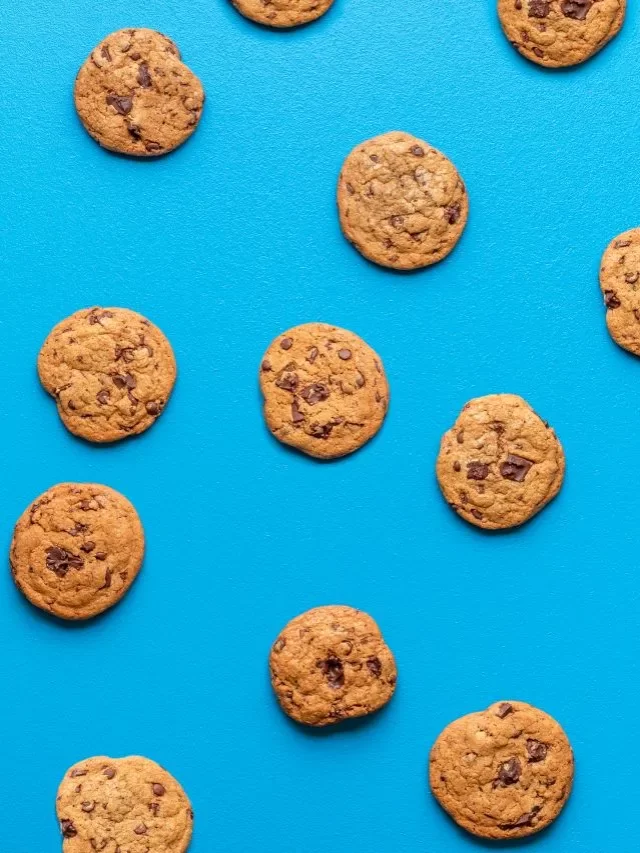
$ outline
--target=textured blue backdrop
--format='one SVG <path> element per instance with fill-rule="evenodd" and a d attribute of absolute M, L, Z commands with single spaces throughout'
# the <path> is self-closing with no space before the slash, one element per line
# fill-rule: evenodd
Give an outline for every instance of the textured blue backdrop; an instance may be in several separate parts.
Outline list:
<path fill-rule="evenodd" d="M 14 853 L 56 853 L 61 849 L 53 808 L 56 786 L 67 765 L 91 754 L 146 754 L 166 765 L 183 783 L 197 811 L 193 853 L 347 850 L 352 853 L 458 853 L 486 847 L 457 830 L 426 793 L 425 770 L 429 745 L 449 720 L 503 698 L 527 699 L 559 717 L 573 741 L 579 764 L 574 796 L 557 825 L 534 842 L 549 853 L 635 850 L 640 745 L 631 711 L 638 703 L 637 623 L 639 618 L 637 445 L 640 361 L 617 349 L 606 333 L 597 282 L 600 252 L 613 235 L 640 222 L 640 138 L 633 106 L 640 100 L 638 11 L 632 3 L 622 35 L 588 65 L 564 72 L 547 72 L 520 59 L 500 32 L 493 1 L 339 0 L 322 21 L 296 32 L 271 32 L 244 21 L 225 0 L 25 1 L 2 4 L 0 311 L 2 486 L 2 547 L 8 548 L 13 523 L 30 499 L 58 480 L 98 480 L 123 491 L 138 507 L 149 537 L 144 572 L 123 604 L 97 621 L 74 627 L 44 618 L 15 592 L 7 569 L 0 577 L 0 684 L 2 849 Z M 177 354 L 181 375 L 171 405 L 156 427 L 142 438 L 95 448 L 67 435 L 35 375 L 36 353 L 49 328 L 66 314 L 95 303 L 127 306 L 145 313 L 168 333 Z M 340 237 L 333 190 L 342 159 L 357 142 L 388 129 L 404 129 L 428 140 L 453 158 L 468 186 L 472 210 L 466 233 L 448 261 L 414 276 L 398 275 L 369 265 Z M 269 437 L 261 418 L 255 370 L 270 338 L 289 326 L 314 319 L 356 330 L 382 354 L 392 388 L 392 406 L 382 434 L 361 452 L 335 464 L 319 464 L 287 451 Z M 432 472 L 439 438 L 468 397 L 500 390 L 523 394 L 556 428 L 569 457 L 566 483 L 560 497 L 527 527 L 505 535 L 486 535 L 461 523 L 441 500 Z M 198 133 L 176 154 L 149 163 L 106 154 L 84 133 L 74 113 L 70 89 L 78 66 L 95 43 L 113 29 L 132 25 L 155 27 L 174 37 L 208 93 Z M 291 616 L 322 603 L 350 603 L 375 615 L 397 657 L 401 680 L 389 709 L 357 727 L 318 733 L 293 726 L 276 708 L 268 683 L 265 658 L 274 635 Z"/>

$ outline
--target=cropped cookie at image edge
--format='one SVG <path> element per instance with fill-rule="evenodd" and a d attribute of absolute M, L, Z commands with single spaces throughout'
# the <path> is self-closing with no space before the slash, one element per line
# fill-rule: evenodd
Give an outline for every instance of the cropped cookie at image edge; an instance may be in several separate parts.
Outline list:
<path fill-rule="evenodd" d="M 626 0 L 498 0 L 498 13 L 503 30 L 511 43 L 526 58 L 545 67 L 567 67 L 581 63 L 593 56 L 618 34 L 623 24 L 626 10 Z"/>
<path fill-rule="evenodd" d="M 332 5 L 335 0 L 232 0 L 233 5 L 244 16 L 260 24 L 277 28 L 287 28 L 299 26 L 313 21 L 325 14 Z"/>
<path fill-rule="evenodd" d="M 124 596 L 137 576 L 143 561 L 145 544 L 143 528 L 135 508 L 123 495 L 105 485 L 85 483 L 63 483 L 54 486 L 37 498 L 24 512 L 16 524 L 10 550 L 10 562 L 13 578 L 18 588 L 33 605 L 58 617 L 69 620 L 81 620 L 93 617 L 113 606 Z"/>
<path fill-rule="evenodd" d="M 640 228 L 634 228 L 619 235 L 611 241 L 603 255 L 600 270 L 600 285 L 606 309 L 606 321 L 609 332 L 614 341 L 620 346 L 636 355 L 640 355 Z"/>
<path fill-rule="evenodd" d="M 429 781 L 432 792 L 440 804 L 457 824 L 474 835 L 488 839 L 504 840 L 532 835 L 546 828 L 557 818 L 570 795 L 574 774 L 574 761 L 571 746 L 561 726 L 548 714 L 524 702 L 505 701 L 496 703 L 485 711 L 469 714 L 449 724 L 438 737 L 431 751 L 429 763 Z"/>
<path fill-rule="evenodd" d="M 164 409 L 175 383 L 177 371 L 173 350 L 164 334 L 145 317 L 129 309 L 95 307 L 79 311 L 57 324 L 48 335 L 38 356 L 38 372 L 42 385 L 55 400 L 61 420 L 70 432 L 89 441 L 100 443 L 112 442 L 141 433 L 154 424 Z"/>
<path fill-rule="evenodd" d="M 130 28 L 111 33 L 93 50 L 79 71 L 74 86 L 74 99 L 77 112 L 87 132 L 103 147 L 114 152 L 141 157 L 154 157 L 174 150 L 189 138 L 199 123 L 204 103 L 204 92 L 201 82 L 181 60 L 180 52 L 174 42 L 159 32 L 143 28 Z"/>
<path fill-rule="evenodd" d="M 521 525 L 541 510 L 559 491 L 564 477 L 565 461 L 563 449 L 552 428 L 542 420 L 525 400 L 514 394 L 495 394 L 473 399 L 464 406 L 453 427 L 443 435 L 436 465 L 436 474 L 443 495 L 452 508 L 466 521 L 484 529 L 503 529 Z"/>
<path fill-rule="evenodd" d="M 191 842 L 194 815 L 189 799 L 178 781 L 162 767 L 148 758 L 133 756 L 117 759 L 100 755 L 79 762 L 68 770 L 58 789 L 56 801 L 56 810 L 62 836 L 64 853 L 93 853 L 97 851 L 128 853 L 185 853 Z"/>
<path fill-rule="evenodd" d="M 338 181 L 337 200 L 341 227 L 345 236 L 361 254 L 374 263 L 398 270 L 413 270 L 437 263 L 451 252 L 460 238 L 467 222 L 469 206 L 465 185 L 455 167 L 447 157 L 423 140 L 404 132 L 392 131 L 370 139 L 356 146 L 345 160 Z"/>
<path fill-rule="evenodd" d="M 276 338 L 269 346 L 261 362 L 259 376 L 260 386 L 264 399 L 264 416 L 271 433 L 280 441 L 316 458 L 333 459 L 357 451 L 379 431 L 388 410 L 389 389 L 381 359 L 374 350 L 353 332 L 323 323 L 309 323 L 291 328 Z"/>
<path fill-rule="evenodd" d="M 393 655 L 374 620 L 367 614 L 351 607 L 330 605 L 311 609 L 291 620 L 281 632 L 272 647 L 269 660 L 272 687 L 284 712 L 299 723 L 321 727 L 336 724 L 343 720 L 365 716 L 379 710 L 391 699 L 396 687 L 397 671 Z"/>

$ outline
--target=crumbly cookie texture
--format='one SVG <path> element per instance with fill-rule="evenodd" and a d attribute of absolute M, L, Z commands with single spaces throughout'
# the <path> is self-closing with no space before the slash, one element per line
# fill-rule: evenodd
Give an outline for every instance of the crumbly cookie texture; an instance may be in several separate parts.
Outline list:
<path fill-rule="evenodd" d="M 283 710 L 296 721 L 313 726 L 331 725 L 345 719 L 363 716 L 378 710 L 388 702 L 394 693 L 397 677 L 395 661 L 374 620 L 365 613 L 347 606 L 323 606 L 308 611 L 290 621 L 273 644 L 269 660 L 272 686 Z"/>
<path fill-rule="evenodd" d="M 332 6 L 333 0 L 232 0 L 233 4 L 244 16 L 264 25 L 281 28 L 293 27 L 308 23 L 322 16 Z"/>
<path fill-rule="evenodd" d="M 497 394 L 476 398 L 467 403 L 452 428 L 443 436 L 436 466 L 437 477 L 444 497 L 460 516 L 474 525 L 488 529 L 508 528 L 522 524 L 544 507 L 558 493 L 563 480 L 565 465 L 563 449 L 553 430 L 521 397 L 510 394 Z"/>
<path fill-rule="evenodd" d="M 199 122 L 204 102 L 204 92 L 201 82 L 182 61 L 178 48 L 169 38 L 153 30 L 140 28 L 120 30 L 109 35 L 93 50 L 78 73 L 75 83 L 74 96 L 77 112 L 87 131 L 101 146 L 119 153 L 138 156 L 157 156 L 175 149 L 191 135 Z"/>
<path fill-rule="evenodd" d="M 451 252 L 463 232 L 468 216 L 468 197 L 461 177 L 450 160 L 426 142 L 407 133 L 394 131 L 370 139 L 357 146 L 345 160 L 339 179 L 337 196 L 341 227 L 348 240 L 368 259 L 380 265 L 401 270 L 412 270 L 433 264 L 441 260 Z"/>
<path fill-rule="evenodd" d="M 322 323 L 309 323 L 292 328 L 276 338 L 267 349 L 260 366 L 260 385 L 264 398 L 264 415 L 269 428 L 277 439 L 314 457 L 331 458 L 343 456 L 361 448 L 380 428 L 388 411 L 389 389 L 380 357 L 360 338 L 352 332 Z"/>
<path fill-rule="evenodd" d="M 56 325 L 45 341 L 38 358 L 38 372 L 43 386 L 56 400 L 59 414 L 65 426 L 74 434 L 93 442 L 110 442 L 143 432 L 155 422 L 165 407 L 176 379 L 176 362 L 171 346 L 162 332 L 141 315 L 127 309 L 94 307 L 77 312 Z"/>
<path fill-rule="evenodd" d="M 144 757 L 132 756 L 124 758 L 94 757 L 80 762 L 69 769 L 59 787 L 56 804 L 65 853 L 185 853 L 191 840 L 193 821 L 193 811 L 185 792 L 176 780 L 158 764 Z"/>
<path fill-rule="evenodd" d="M 501 23 L 507 37 L 522 55 L 536 63 L 548 67 L 564 67 L 578 64 L 588 59 L 608 43 L 620 30 L 623 24 L 626 10 L 626 0 L 498 0 L 498 11 Z"/>
<path fill-rule="evenodd" d="M 546 713 L 522 702 L 507 701 L 494 704 L 488 710 L 467 715 L 453 722 L 441 733 L 431 751 L 429 766 L 429 780 L 433 794 L 455 822 L 474 835 L 490 839 L 509 839 L 531 835 L 545 828 L 557 818 L 571 792 L 574 770 L 573 753 L 568 739 L 560 725 Z"/>
<path fill-rule="evenodd" d="M 16 524 L 10 551 L 10 562 L 14 581 L 30 602 L 41 609 L 64 619 L 79 620 L 93 617 L 117 603 L 127 591 L 137 576 L 144 557 L 144 534 L 140 520 L 133 506 L 123 495 L 108 487 L 96 484 L 64 483 L 52 487 L 27 508 Z"/>
<path fill-rule="evenodd" d="M 640 228 L 635 228 L 621 234 L 610 243 L 603 256 L 600 271 L 600 284 L 604 299 L 607 326 L 612 337 L 620 346 L 636 355 L 640 355 Z"/>

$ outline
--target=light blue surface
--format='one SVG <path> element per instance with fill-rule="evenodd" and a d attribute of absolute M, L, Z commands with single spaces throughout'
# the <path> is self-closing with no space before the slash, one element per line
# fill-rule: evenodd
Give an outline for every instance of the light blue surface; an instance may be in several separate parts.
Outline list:
<path fill-rule="evenodd" d="M 146 754 L 167 766 L 184 784 L 197 812 L 192 853 L 328 853 L 462 853 L 487 847 L 456 829 L 426 793 L 425 770 L 429 745 L 448 721 L 500 699 L 528 700 L 557 716 L 573 740 L 579 766 L 573 798 L 555 827 L 532 843 L 548 853 L 636 850 L 640 747 L 634 713 L 639 700 L 638 443 L 640 361 L 617 348 L 607 336 L 597 281 L 600 252 L 616 233 L 640 223 L 638 10 L 632 2 L 624 32 L 594 60 L 574 70 L 548 73 L 519 57 L 500 32 L 493 0 L 338 0 L 323 20 L 295 32 L 272 32 L 244 21 L 225 0 L 109 0 L 2 4 L 0 330 L 3 485 L 0 494 L 3 547 L 8 548 L 13 522 L 32 498 L 59 480 L 99 480 L 127 494 L 141 514 L 149 538 L 145 568 L 125 602 L 102 618 L 76 627 L 45 618 L 15 592 L 8 570 L 0 576 L 0 795 L 3 806 L 1 851 L 59 853 L 60 841 L 53 810 L 56 786 L 68 765 L 91 754 Z M 92 304 L 129 306 L 163 327 L 177 353 L 181 377 L 167 412 L 147 435 L 109 447 L 93 447 L 68 435 L 37 380 L 34 361 L 45 334 L 65 315 Z M 342 160 L 356 143 L 393 128 L 423 137 L 450 156 L 466 180 L 472 207 L 467 231 L 450 259 L 417 275 L 398 275 L 366 263 L 341 237 L 334 207 L 335 182 Z M 392 406 L 382 434 L 361 452 L 335 464 L 319 464 L 281 448 L 264 429 L 255 374 L 264 348 L 279 331 L 312 319 L 338 324 L 361 334 L 383 357 L 392 389 Z M 556 429 L 566 449 L 569 471 L 560 497 L 528 526 L 508 534 L 486 535 L 460 522 L 441 499 L 432 472 L 440 436 L 469 397 L 502 390 L 522 394 Z M 205 112 L 195 136 L 175 154 L 150 163 L 105 154 L 84 132 L 75 116 L 70 89 L 77 69 L 94 44 L 113 29 L 137 24 L 171 34 L 208 91 Z M 303 731 L 280 714 L 269 689 L 265 659 L 271 642 L 288 618 L 323 603 L 352 603 L 376 617 L 397 657 L 401 679 L 389 709 L 360 725 L 327 732 Z"/>

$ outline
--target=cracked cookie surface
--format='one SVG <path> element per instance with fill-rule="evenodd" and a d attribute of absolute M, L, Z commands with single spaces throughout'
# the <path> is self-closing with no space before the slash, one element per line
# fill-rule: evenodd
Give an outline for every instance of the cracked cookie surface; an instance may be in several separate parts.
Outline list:
<path fill-rule="evenodd" d="M 264 25 L 282 28 L 295 27 L 312 21 L 322 16 L 330 7 L 335 0 L 232 0 L 233 4 L 244 16 Z"/>
<path fill-rule="evenodd" d="M 464 406 L 453 427 L 443 436 L 436 466 L 437 478 L 444 497 L 460 516 L 474 525 L 488 529 L 508 528 L 522 524 L 538 512 L 558 493 L 563 480 L 565 465 L 563 449 L 554 432 L 521 397 L 509 394 L 496 394 L 473 399 Z"/>
<path fill-rule="evenodd" d="M 623 24 L 626 10 L 626 0 L 498 0 L 498 11 L 501 23 L 507 37 L 521 54 L 536 63 L 548 67 L 566 67 L 584 62 L 606 45 L 620 30 Z"/>
<path fill-rule="evenodd" d="M 603 255 L 600 271 L 600 284 L 606 308 L 606 320 L 608 329 L 612 337 L 620 346 L 636 355 L 640 355 L 640 228 L 635 228 L 621 234 L 611 241 Z"/>
<path fill-rule="evenodd" d="M 199 122 L 204 102 L 204 93 L 201 82 L 181 60 L 180 53 L 175 43 L 162 34 L 150 29 L 124 29 L 108 35 L 91 53 L 81 68 L 75 81 L 74 96 L 77 112 L 88 133 L 103 147 L 119 153 L 138 156 L 157 156 L 175 149 L 191 135 Z"/>
<path fill-rule="evenodd" d="M 292 328 L 276 338 L 265 352 L 260 369 L 260 385 L 264 398 L 264 415 L 270 431 L 280 441 L 317 458 L 335 458 L 351 453 L 367 442 L 382 426 L 388 407 L 389 389 L 380 357 L 360 338 L 352 332 L 322 323 L 309 323 Z"/>
<path fill-rule="evenodd" d="M 468 197 L 461 177 L 449 159 L 427 143 L 407 133 L 394 131 L 373 138 L 358 145 L 345 160 L 339 178 L 337 196 L 341 227 L 347 239 L 368 259 L 378 264 L 401 270 L 411 270 L 434 264 L 448 255 L 461 237 L 468 217 Z"/>
<path fill-rule="evenodd" d="M 269 661 L 272 685 L 282 709 L 296 721 L 313 726 L 324 726 L 338 723 L 342 720 L 367 715 L 379 709 L 388 702 L 394 693 L 397 676 L 395 661 L 375 621 L 368 614 L 347 606 L 324 606 L 307 611 L 288 623 L 273 645 Z"/>
<path fill-rule="evenodd" d="M 93 442 L 110 442 L 143 432 L 155 422 L 163 410 L 176 380 L 176 363 L 170 344 L 162 332 L 141 315 L 127 309 L 117 308 L 93 308 L 79 311 L 57 324 L 48 336 L 38 357 L 38 372 L 43 386 L 56 400 L 59 414 L 65 426 L 74 434 Z"/>
<path fill-rule="evenodd" d="M 570 795 L 574 772 L 573 752 L 566 735 L 558 723 L 547 714 L 524 702 L 498 702 L 485 711 L 470 714 L 453 722 L 440 734 L 431 751 L 429 766 L 429 779 L 432 792 L 441 805 L 460 826 L 474 835 L 492 839 L 518 838 L 534 834 L 545 828 L 556 819 Z"/>
<path fill-rule="evenodd" d="M 15 526 L 10 553 L 12 575 L 17 586 L 32 604 L 61 618 L 75 620 L 90 618 L 111 607 L 123 597 L 137 576 L 144 556 L 144 535 L 142 525 L 135 509 L 125 497 L 111 488 L 97 484 L 64 483 L 54 486 L 40 496 L 26 509 Z"/>
<path fill-rule="evenodd" d="M 144 757 L 134 756 L 117 759 L 98 756 L 81 761 L 69 769 L 59 787 L 56 804 L 65 853 L 185 853 L 191 840 L 193 821 L 193 812 L 186 794 L 174 777 L 158 764 Z"/>

